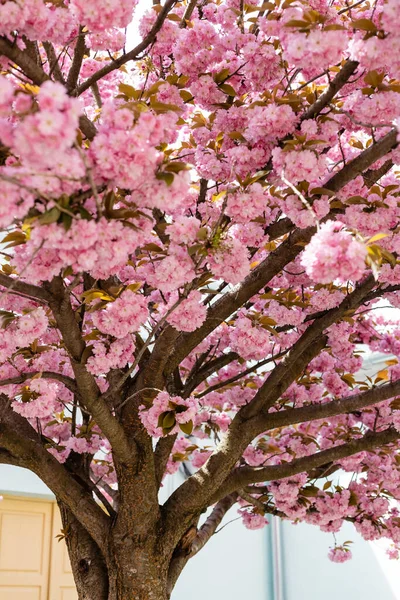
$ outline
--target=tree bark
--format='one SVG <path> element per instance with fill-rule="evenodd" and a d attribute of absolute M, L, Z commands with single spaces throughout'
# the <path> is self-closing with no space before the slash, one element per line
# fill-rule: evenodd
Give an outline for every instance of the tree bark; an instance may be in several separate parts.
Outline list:
<path fill-rule="evenodd" d="M 168 569 L 165 555 L 157 545 L 147 538 L 143 543 L 139 540 L 134 541 L 129 535 L 115 542 L 111 534 L 108 555 L 104 557 L 98 546 L 85 529 L 61 501 L 59 505 L 63 526 L 63 533 L 67 547 L 79 600 L 168 600 L 167 583 Z"/>

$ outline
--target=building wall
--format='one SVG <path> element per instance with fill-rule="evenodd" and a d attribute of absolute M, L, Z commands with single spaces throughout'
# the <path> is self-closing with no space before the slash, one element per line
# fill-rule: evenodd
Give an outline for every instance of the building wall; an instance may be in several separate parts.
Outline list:
<path fill-rule="evenodd" d="M 281 526 L 283 586 L 284 592 L 282 600 L 336 600 L 359 600 L 398 600 L 400 596 L 400 565 L 396 562 L 397 580 L 390 576 L 387 568 L 389 560 L 384 558 L 382 564 L 378 561 L 373 543 L 368 543 L 359 536 L 351 524 L 346 523 L 338 535 L 341 541 L 350 540 L 354 542 L 351 547 L 353 559 L 343 564 L 332 563 L 327 557 L 328 550 L 334 543 L 332 534 L 321 532 L 317 527 L 304 524 L 293 525 L 285 521 Z"/>

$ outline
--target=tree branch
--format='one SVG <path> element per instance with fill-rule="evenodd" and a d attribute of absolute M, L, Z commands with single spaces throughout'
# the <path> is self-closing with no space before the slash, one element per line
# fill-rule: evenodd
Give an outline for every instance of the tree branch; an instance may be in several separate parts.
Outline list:
<path fill-rule="evenodd" d="M 338 321 L 347 311 L 357 308 L 364 298 L 376 283 L 371 274 L 352 293 L 345 297 L 339 306 L 327 311 L 325 315 L 311 324 L 292 347 L 286 357 L 275 368 L 248 405 L 243 407 L 240 411 L 243 419 L 248 420 L 263 412 L 264 414 L 286 390 L 288 381 L 294 381 L 293 377 L 287 375 L 291 372 L 298 361 L 304 366 L 303 356 L 311 346 L 317 344 L 320 337 L 325 330 L 334 323 Z M 264 426 L 260 424 L 261 430 Z"/>
<path fill-rule="evenodd" d="M 346 85 L 351 76 L 356 70 L 359 64 L 357 61 L 347 60 L 343 67 L 341 69 L 336 75 L 324 92 L 300 117 L 300 121 L 302 121 L 314 118 L 319 115 L 324 108 L 328 105 L 340 89 L 345 85 Z"/>
<path fill-rule="evenodd" d="M 10 454 L 14 463 L 29 469 L 38 475 L 53 492 L 57 498 L 63 501 L 92 536 L 100 547 L 104 549 L 107 547 L 107 534 L 109 521 L 106 515 L 82 486 L 67 471 L 42 445 L 39 434 L 31 427 L 27 420 L 15 413 L 8 405 L 8 398 L 0 396 L 1 419 L 0 424 L 0 445 L 3 449 L 3 459 L 4 457 L 4 450 Z"/>
<path fill-rule="evenodd" d="M 178 0 L 167 0 L 161 11 L 160 11 L 154 24 L 147 36 L 133 49 L 129 52 L 121 56 L 93 74 L 75 90 L 74 95 L 79 96 L 93 85 L 93 84 L 101 79 L 111 72 L 119 68 L 123 65 L 132 60 L 138 59 L 140 54 L 154 42 L 157 34 L 160 30 L 168 14 Z"/>
<path fill-rule="evenodd" d="M 50 42 L 43 42 L 43 46 L 45 50 L 48 59 L 49 67 L 50 74 L 54 72 L 54 80 L 58 81 L 64 85 L 65 83 L 64 77 L 62 73 L 54 47 Z"/>
<path fill-rule="evenodd" d="M 69 92 L 73 91 L 77 84 L 83 60 L 84 55 L 86 50 L 85 35 L 83 31 L 81 26 L 77 39 L 76 43 L 72 63 L 68 75 L 66 84 Z"/>
<path fill-rule="evenodd" d="M 190 374 L 184 388 L 184 397 L 188 397 L 196 387 L 204 381 L 211 375 L 239 358 L 239 355 L 235 352 L 228 352 L 204 364 L 202 367 Z"/>
<path fill-rule="evenodd" d="M 269 429 L 291 425 L 310 421 L 323 419 L 334 416 L 351 413 L 387 400 L 392 398 L 400 394 L 400 380 L 395 382 L 382 385 L 369 390 L 340 399 L 336 399 L 331 402 L 320 405 L 312 405 L 271 414 L 265 417 L 265 425 Z"/>
<path fill-rule="evenodd" d="M 8 289 L 9 293 L 13 293 L 18 294 L 23 296 L 40 302 L 44 302 L 48 303 L 50 298 L 49 294 L 43 288 L 30 284 L 21 281 L 17 279 L 12 278 L 4 274 L 0 273 L 0 285 Z"/>
<path fill-rule="evenodd" d="M 191 333 L 183 334 L 179 336 L 172 355 L 166 366 L 166 374 L 171 373 L 191 351 L 220 324 L 261 289 L 279 272 L 301 252 L 305 243 L 309 242 L 316 229 L 312 227 L 300 230 L 296 230 L 274 251 L 269 254 L 245 279 L 238 289 L 226 294 L 210 308 L 206 321 L 201 327 Z M 390 151 L 397 145 L 397 131 L 393 129 L 375 144 L 371 146 L 350 162 L 340 171 L 331 177 L 324 186 L 334 192 L 338 191 Z M 336 213 L 332 210 L 325 219 L 334 218 Z"/>
<path fill-rule="evenodd" d="M 156 474 L 157 486 L 159 487 L 161 483 L 166 467 L 168 460 L 177 437 L 176 433 L 175 435 L 162 436 L 158 441 L 154 453 L 155 472 Z"/>
<path fill-rule="evenodd" d="M 353 455 L 363 451 L 369 451 L 397 441 L 400 437 L 400 433 L 391 427 L 385 430 L 377 433 L 369 432 L 362 437 L 329 449 L 321 451 L 315 454 L 297 459 L 287 463 L 259 468 L 241 467 L 235 469 L 217 492 L 210 502 L 215 502 L 217 499 L 251 484 L 268 481 L 274 481 L 290 477 L 303 472 L 308 472 L 322 466 Z"/>
<path fill-rule="evenodd" d="M 112 445 L 115 456 L 124 463 L 132 463 L 136 453 L 136 448 L 134 440 L 128 440 L 121 423 L 116 419 L 105 401 L 100 398 L 101 394 L 94 378 L 86 369 L 84 354 L 86 346 L 71 306 L 69 296 L 64 287 L 62 277 L 56 277 L 48 286 L 50 297 L 49 303 L 71 360 L 71 365 L 73 369 L 79 394 L 83 405 L 90 413 L 104 434 Z"/>
<path fill-rule="evenodd" d="M 218 502 L 212 511 L 211 515 L 207 519 L 198 532 L 187 552 L 183 554 L 179 554 L 172 558 L 168 574 L 168 595 L 170 595 L 174 587 L 179 576 L 189 559 L 199 552 L 206 544 L 214 534 L 223 519 L 225 515 L 237 500 L 237 493 L 232 493 Z"/>
<path fill-rule="evenodd" d="M 50 78 L 36 61 L 32 60 L 28 54 L 21 50 L 20 50 L 18 46 L 10 41 L 5 37 L 0 37 L 0 55 L 5 56 L 20 67 L 26 76 L 34 83 L 39 86 Z"/>

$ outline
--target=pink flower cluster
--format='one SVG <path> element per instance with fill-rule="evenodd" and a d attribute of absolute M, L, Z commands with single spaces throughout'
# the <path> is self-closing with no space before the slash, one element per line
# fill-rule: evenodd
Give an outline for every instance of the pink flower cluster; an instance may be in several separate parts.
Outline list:
<path fill-rule="evenodd" d="M 178 244 L 183 244 L 190 245 L 196 241 L 198 232 L 201 224 L 199 220 L 194 217 L 179 216 L 174 219 L 172 224 L 168 226 L 167 231 L 171 242 Z"/>
<path fill-rule="evenodd" d="M 211 270 L 214 276 L 222 279 L 234 285 L 240 283 L 250 272 L 249 254 L 247 248 L 237 239 L 231 238 L 223 241 L 219 248 L 209 253 L 208 258 L 208 262 Z"/>
<path fill-rule="evenodd" d="M 58 400 L 58 386 L 56 383 L 43 379 L 35 379 L 30 382 L 29 387 L 30 391 L 34 393 L 34 398 L 27 402 L 22 402 L 18 400 L 14 400 L 12 404 L 14 411 L 27 418 L 32 419 L 38 418 L 50 420 L 55 412 L 62 410 L 62 405 Z"/>
<path fill-rule="evenodd" d="M 172 111 L 162 115 L 155 115 L 149 111 L 141 114 L 135 123 L 133 112 L 126 108 L 117 109 L 114 103 L 108 102 L 102 110 L 102 120 L 97 134 L 91 146 L 89 154 L 91 158 L 96 179 L 100 182 L 107 182 L 113 187 L 117 186 L 124 189 L 135 189 L 134 201 L 138 206 L 152 208 L 156 207 L 171 212 L 180 207 L 188 190 L 190 181 L 189 174 L 185 171 L 175 174 L 170 185 L 155 175 L 164 155 L 156 147 L 163 142 L 173 141 L 176 135 L 176 114 Z"/>
<path fill-rule="evenodd" d="M 47 81 L 42 84 L 37 97 L 38 105 L 40 110 L 28 115 L 18 123 L 13 133 L 12 140 L 12 147 L 15 152 L 23 161 L 24 165 L 41 170 L 56 167 L 63 159 L 67 160 L 72 151 L 71 148 L 74 144 L 82 108 L 78 99 L 69 97 L 64 86 L 57 82 Z"/>
<path fill-rule="evenodd" d="M 265 358 L 270 354 L 272 347 L 271 334 L 260 326 L 254 323 L 248 318 L 244 316 L 239 316 L 235 322 L 235 325 L 230 334 L 230 345 L 233 351 L 237 352 L 241 357 L 247 360 L 259 360 Z"/>
<path fill-rule="evenodd" d="M 262 529 L 264 527 L 269 524 L 264 515 L 251 512 L 244 510 L 237 511 L 241 514 L 243 523 L 246 528 L 252 530 Z"/>
<path fill-rule="evenodd" d="M 237 192 L 228 195 L 226 214 L 232 218 L 238 223 L 246 223 L 266 213 L 270 214 L 270 208 L 268 205 L 269 198 L 260 184 L 255 183 L 245 192 Z"/>
<path fill-rule="evenodd" d="M 128 362 L 132 361 L 135 348 L 135 345 L 130 334 L 125 337 L 119 338 L 114 341 L 107 347 L 103 342 L 95 341 L 93 344 L 93 356 L 90 356 L 87 362 L 87 368 L 89 372 L 95 375 L 105 375 L 112 369 L 123 368 Z"/>
<path fill-rule="evenodd" d="M 352 558 L 352 552 L 347 548 L 340 546 L 334 546 L 336 547 L 330 549 L 328 554 L 328 558 L 333 562 L 338 563 L 342 563 L 346 562 Z"/>
<path fill-rule="evenodd" d="M 133 12 L 134 8 L 137 4 L 137 0 L 71 0 L 70 6 L 79 23 L 87 26 L 90 31 L 97 32 L 103 31 L 111 27 L 126 28 L 132 20 Z"/>
<path fill-rule="evenodd" d="M 178 330 L 188 332 L 193 331 L 200 327 L 206 319 L 207 309 L 202 302 L 202 294 L 194 289 L 171 313 L 167 319 L 170 324 Z"/>
<path fill-rule="evenodd" d="M 302 150 L 284 151 L 278 147 L 273 150 L 272 155 L 274 168 L 278 175 L 283 174 L 288 181 L 295 185 L 301 181 L 318 182 L 319 178 L 325 174 L 326 170 L 326 159 L 322 156 L 311 150 Z"/>
<path fill-rule="evenodd" d="M 128 334 L 139 330 L 148 318 L 148 302 L 143 295 L 134 293 L 129 289 L 125 291 L 113 302 L 108 303 L 105 309 L 97 310 L 91 314 L 93 325 L 103 333 L 118 338 L 125 338 Z"/>
<path fill-rule="evenodd" d="M 145 406 L 141 406 L 139 415 L 142 423 L 151 436 L 160 437 L 164 435 L 163 428 L 163 424 L 159 422 L 161 417 L 169 417 L 166 425 L 164 420 L 164 427 L 168 427 L 168 435 L 178 433 L 180 429 L 178 425 L 184 425 L 194 420 L 199 409 L 198 401 L 192 396 L 186 399 L 176 396 L 171 396 L 166 392 L 160 392 L 154 399 L 150 408 L 146 408 Z"/>
<path fill-rule="evenodd" d="M 294 66 L 304 68 L 308 74 L 321 72 L 330 65 L 340 62 L 347 45 L 347 35 L 344 31 L 332 30 L 334 31 L 315 29 L 307 35 L 299 32 L 289 34 L 283 42 L 285 52 L 284 53 L 285 58 Z"/>
<path fill-rule="evenodd" d="M 7 0 L 0 3 L 0 34 L 8 36 L 16 30 L 21 35 L 26 35 L 29 40 L 44 40 L 59 44 L 63 44 L 71 40 L 74 32 L 78 30 L 78 24 L 74 16 L 71 11 L 64 7 L 56 6 L 52 3 L 41 0 Z"/>
<path fill-rule="evenodd" d="M 26 347 L 40 337 L 46 332 L 48 325 L 48 321 L 43 308 L 37 308 L 19 317 L 17 317 L 4 329 L 0 329 L 0 362 L 3 362 L 19 348 Z"/>
<path fill-rule="evenodd" d="M 328 221 L 320 226 L 320 230 L 315 234 L 303 253 L 301 262 L 310 278 L 315 282 L 322 283 L 328 283 L 337 279 L 343 282 L 350 280 L 357 281 L 363 276 L 365 269 L 365 260 L 367 253 L 366 246 L 354 238 L 352 234 L 344 228 L 344 224 L 339 221 Z"/>
<path fill-rule="evenodd" d="M 163 292 L 171 292 L 176 290 L 180 287 L 194 279 L 195 275 L 194 264 L 187 251 L 187 249 L 176 244 L 171 244 L 169 248 L 169 253 L 167 257 L 162 260 L 157 262 L 149 267 L 146 274 L 146 279 L 149 284 L 155 288 L 159 289 Z"/>
<path fill-rule="evenodd" d="M 253 144 L 260 142 L 275 141 L 282 138 L 294 129 L 297 119 L 296 115 L 291 108 L 287 105 L 270 104 L 266 106 L 255 106 L 249 113 L 248 125 L 244 136 Z"/>
<path fill-rule="evenodd" d="M 34 257 L 27 272 L 23 275 L 32 282 L 49 280 L 67 266 L 71 266 L 75 272 L 86 271 L 96 278 L 106 279 L 120 269 L 125 266 L 131 252 L 146 239 L 146 231 L 151 230 L 151 222 L 146 218 L 136 222 L 141 225 L 141 231 L 126 227 L 119 220 L 86 220 L 77 218 L 73 220 L 71 227 L 67 232 L 57 224 L 35 226 L 27 243 L 16 248 L 13 262 L 21 273 L 33 253 Z"/>

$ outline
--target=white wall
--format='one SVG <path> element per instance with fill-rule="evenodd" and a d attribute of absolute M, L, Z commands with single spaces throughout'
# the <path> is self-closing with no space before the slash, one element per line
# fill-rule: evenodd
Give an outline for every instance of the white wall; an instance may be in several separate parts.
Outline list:
<path fill-rule="evenodd" d="M 378 561 L 372 545 L 362 539 L 356 532 L 352 525 L 346 523 L 338 536 L 338 543 L 348 540 L 354 541 L 351 547 L 353 559 L 343 564 L 332 563 L 327 557 L 329 547 L 334 545 L 332 534 L 322 532 L 316 527 L 303 524 L 295 525 L 285 522 L 281 527 L 283 572 L 284 586 L 284 600 L 398 600 L 400 596 L 400 566 L 397 562 L 397 593 L 391 586 L 386 574 Z M 384 559 L 382 563 L 385 571 L 388 559 Z"/>
<path fill-rule="evenodd" d="M 13 466 L 0 464 L 0 491 L 5 493 L 9 492 L 19 495 L 38 495 L 46 497 L 53 497 L 52 493 L 46 485 L 33 473 L 29 470 Z"/>
<path fill-rule="evenodd" d="M 194 557 L 188 563 L 180 578 L 172 595 L 172 600 L 267 600 L 273 600 L 269 592 L 272 586 L 271 575 L 268 567 L 267 550 L 268 539 L 266 530 L 252 531 L 245 529 L 240 520 L 229 524 L 211 539 L 205 547 Z M 232 509 L 228 514 L 225 522 L 236 517 L 236 510 Z"/>

